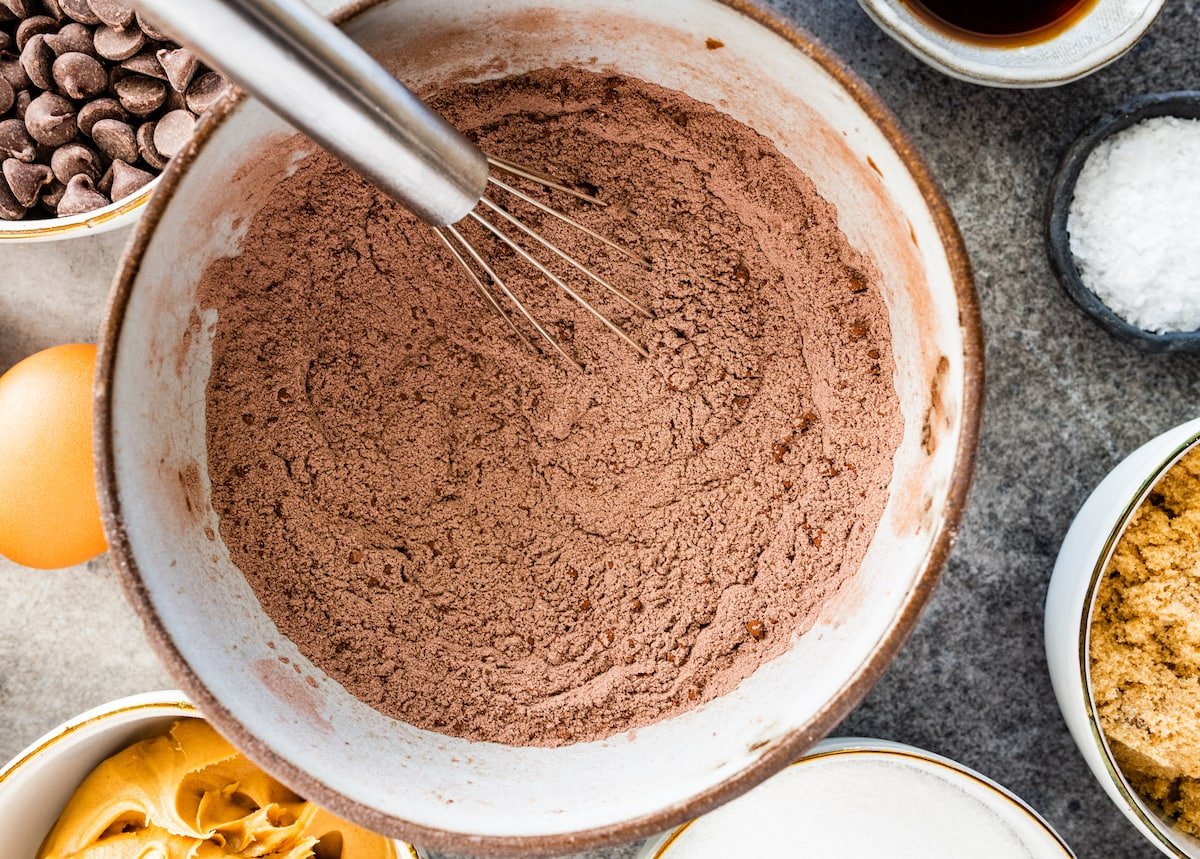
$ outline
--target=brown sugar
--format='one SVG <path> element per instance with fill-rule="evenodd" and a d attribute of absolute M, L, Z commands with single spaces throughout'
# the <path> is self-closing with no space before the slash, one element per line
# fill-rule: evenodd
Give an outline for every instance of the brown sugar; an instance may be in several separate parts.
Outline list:
<path fill-rule="evenodd" d="M 812 626 L 822 606 L 859 567 L 883 510 L 901 429 L 888 320 L 876 270 L 839 232 L 836 211 L 769 141 L 709 105 L 637 80 L 560 68 L 442 90 L 431 100 L 449 119 L 495 154 L 538 165 L 601 196 L 605 208 L 555 198 L 570 214 L 652 260 L 626 260 L 547 220 L 538 229 L 649 305 L 652 321 L 606 306 L 652 353 L 644 360 L 508 255 L 494 255 L 506 280 L 588 366 L 583 373 L 523 345 L 483 305 L 432 232 L 324 154 L 304 159 L 250 225 L 239 256 L 215 263 L 204 276 L 201 299 L 218 313 L 207 405 L 209 469 L 222 540 L 282 634 L 353 694 L 382 712 L 423 728 L 479 740 L 548 745 L 594 740 L 668 717 L 726 693 Z"/>
<path fill-rule="evenodd" d="M 1136 513 L 1119 542 L 1100 588 L 1091 627 L 1091 677 L 1101 724 L 1119 766 L 1135 789 L 1188 833 L 1200 836 L 1200 451 L 1189 453 L 1167 472 Z"/>

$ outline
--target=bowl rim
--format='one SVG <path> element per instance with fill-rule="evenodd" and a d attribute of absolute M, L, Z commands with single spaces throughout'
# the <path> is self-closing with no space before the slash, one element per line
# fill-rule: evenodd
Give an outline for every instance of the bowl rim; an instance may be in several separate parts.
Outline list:
<path fill-rule="evenodd" d="M 45 733 L 0 768 L 0 791 L 4 790 L 6 781 L 23 769 L 31 765 L 61 742 L 71 737 L 78 732 L 110 720 L 145 711 L 159 711 L 158 715 L 175 715 L 181 718 L 195 718 L 208 721 L 183 692 L 175 690 L 162 690 L 135 694 L 101 704 L 59 724 Z M 399 859 L 423 859 L 412 845 L 393 839 Z M 405 853 L 401 855 L 401 848 L 406 848 Z"/>
<path fill-rule="evenodd" d="M 1051 267 L 1063 288 L 1072 301 L 1117 339 L 1155 353 L 1200 350 L 1200 330 L 1157 333 L 1143 329 L 1121 318 L 1084 284 L 1070 247 L 1068 219 L 1078 179 L 1088 159 L 1098 146 L 1110 137 L 1146 119 L 1165 117 L 1200 120 L 1200 90 L 1177 90 L 1141 95 L 1110 109 L 1091 122 L 1076 138 L 1064 154 L 1051 181 L 1044 214 L 1045 239 Z M 1186 105 L 1194 115 L 1189 117 L 1176 111 Z"/>
<path fill-rule="evenodd" d="M 107 720 L 146 710 L 175 710 L 183 717 L 201 717 L 198 711 L 181 691 L 163 690 L 156 692 L 140 693 L 110 701 L 92 708 L 55 726 L 35 740 L 0 768 L 0 791 L 11 776 L 41 756 L 56 744 L 80 731 Z"/>
<path fill-rule="evenodd" d="M 1090 631 L 1101 579 L 1131 519 L 1159 481 L 1189 452 L 1200 445 L 1200 431 L 1196 431 L 1173 447 L 1141 482 L 1120 513 L 1106 537 L 1096 562 L 1090 573 L 1083 601 L 1077 643 L 1077 654 L 1079 665 L 1079 679 L 1088 729 L 1111 783 L 1115 786 L 1127 810 L 1132 812 L 1145 828 L 1143 835 L 1156 847 L 1176 859 L 1194 859 L 1182 851 L 1166 836 L 1170 828 L 1158 815 L 1146 813 L 1143 803 L 1115 760 L 1101 725 L 1096 707 L 1091 676 Z M 1154 839 L 1145 836 L 1145 832 L 1153 833 Z"/>
<path fill-rule="evenodd" d="M 110 228 L 121 226 L 124 222 L 136 219 L 160 183 L 161 177 L 160 173 L 134 194 L 93 211 L 77 215 L 63 217 L 13 221 L 0 221 L 0 244 L 63 240 L 99 234 Z"/>
<path fill-rule="evenodd" d="M 819 748 L 787 765 L 784 769 L 834 757 L 848 757 L 858 755 L 880 755 L 924 762 L 948 771 L 957 777 L 964 778 L 995 795 L 996 799 L 1015 807 L 1040 827 L 1056 846 L 1062 849 L 1065 859 L 1076 859 L 1076 854 L 1041 814 L 1022 798 L 994 780 L 957 761 L 913 745 L 891 741 L 856 737 L 828 738 L 821 745 L 829 744 L 827 748 Z M 669 859 L 668 850 L 697 819 L 692 819 L 678 826 L 645 859 Z"/>
<path fill-rule="evenodd" d="M 1165 5 L 1165 0 L 1150 0 L 1143 14 L 1116 38 L 1093 49 L 1064 67 L 1032 66 L 1026 69 L 1014 68 L 1002 69 L 982 62 L 966 60 L 927 37 L 926 29 L 895 17 L 895 8 L 904 4 L 895 0 L 859 0 L 860 5 L 882 30 L 915 56 L 935 69 L 960 80 L 980 85 L 1007 88 L 1040 88 L 1064 85 L 1087 76 L 1118 60 L 1132 49 L 1155 22 Z M 996 51 L 1007 51 L 1011 48 L 997 47 Z"/>
<path fill-rule="evenodd" d="M 100 505 L 112 562 L 125 595 L 142 620 L 149 641 L 171 676 L 216 727 L 264 770 L 336 814 L 396 838 L 447 851 L 523 857 L 581 851 L 643 838 L 697 816 L 747 791 L 788 764 L 837 725 L 862 700 L 906 642 L 940 578 L 960 527 L 974 471 L 983 408 L 984 364 L 982 315 L 965 243 L 937 180 L 892 111 L 847 64 L 803 29 L 754 0 L 715 0 L 763 26 L 819 65 L 873 121 L 909 171 L 935 224 L 948 265 L 958 305 L 963 354 L 962 423 L 943 516 L 918 573 L 891 623 L 857 671 L 813 718 L 764 749 L 756 762 L 691 798 L 643 816 L 583 830 L 542 835 L 484 835 L 425 826 L 353 801 L 281 757 L 248 730 L 215 697 L 185 661 L 149 597 L 127 535 L 119 494 L 112 435 L 112 383 L 126 307 L 149 243 L 184 174 L 211 136 L 243 99 L 237 90 L 202 118 L 191 141 L 171 161 L 122 258 L 100 330 L 95 388 L 93 438 Z M 330 16 L 339 26 L 384 0 L 358 0 Z"/>

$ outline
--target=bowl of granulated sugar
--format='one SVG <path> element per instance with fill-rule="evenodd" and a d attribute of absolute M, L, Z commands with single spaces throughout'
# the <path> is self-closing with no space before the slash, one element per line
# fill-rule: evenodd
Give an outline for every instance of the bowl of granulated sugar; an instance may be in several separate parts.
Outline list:
<path fill-rule="evenodd" d="M 1195 240 L 1200 223 L 1200 92 L 1189 91 L 1144 95 L 1098 118 L 1069 148 L 1053 181 L 1047 209 L 1048 247 L 1052 266 L 1070 297 L 1117 338 L 1153 352 L 1200 351 L 1200 243 Z"/>

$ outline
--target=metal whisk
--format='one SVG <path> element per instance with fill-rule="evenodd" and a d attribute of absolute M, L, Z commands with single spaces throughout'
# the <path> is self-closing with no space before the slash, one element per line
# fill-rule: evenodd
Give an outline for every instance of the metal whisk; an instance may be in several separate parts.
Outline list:
<path fill-rule="evenodd" d="M 548 252 L 642 316 L 652 315 L 632 298 L 534 230 L 498 200 L 517 199 L 632 260 L 639 258 L 614 242 L 517 187 L 516 181 L 532 182 L 595 205 L 605 205 L 599 199 L 558 182 L 542 172 L 485 153 L 433 111 L 344 34 L 300 0 L 133 0 L 134 5 L 156 24 L 409 209 L 433 228 L 482 298 L 523 341 L 533 346 L 505 302 L 561 357 L 580 366 L 464 234 L 462 223 L 471 220 L 644 357 L 647 350 L 530 251 Z"/>

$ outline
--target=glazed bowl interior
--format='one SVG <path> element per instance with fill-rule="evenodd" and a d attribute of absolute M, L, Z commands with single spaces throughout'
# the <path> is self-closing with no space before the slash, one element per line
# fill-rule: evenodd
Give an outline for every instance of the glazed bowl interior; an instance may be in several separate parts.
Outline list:
<path fill-rule="evenodd" d="M 904 424 L 886 511 L 861 569 L 825 607 L 816 626 L 729 695 L 675 718 L 603 741 L 557 748 L 522 748 L 454 739 L 389 719 L 349 694 L 280 635 L 231 559 L 210 501 L 204 403 L 216 313 L 196 304 L 199 275 L 213 259 L 236 252 L 243 232 L 268 191 L 304 153 L 268 155 L 268 148 L 292 137 L 288 128 L 256 103 L 244 103 L 205 124 L 194 147 L 173 164 L 129 252 L 102 337 L 97 419 L 102 501 L 115 561 L 155 643 L 181 684 L 223 731 L 264 767 L 337 813 L 410 840 L 473 852 L 529 854 L 629 839 L 678 823 L 754 785 L 830 729 L 865 692 L 897 649 L 938 576 L 969 480 L 977 430 L 981 374 L 978 314 L 962 245 L 937 192 L 874 96 L 812 44 L 717 0 L 550 2 L 543 0 L 386 0 L 347 20 L 346 29 L 419 91 L 450 81 L 491 78 L 565 64 L 632 75 L 705 100 L 771 138 L 837 207 L 842 230 L 882 271 Z"/>

